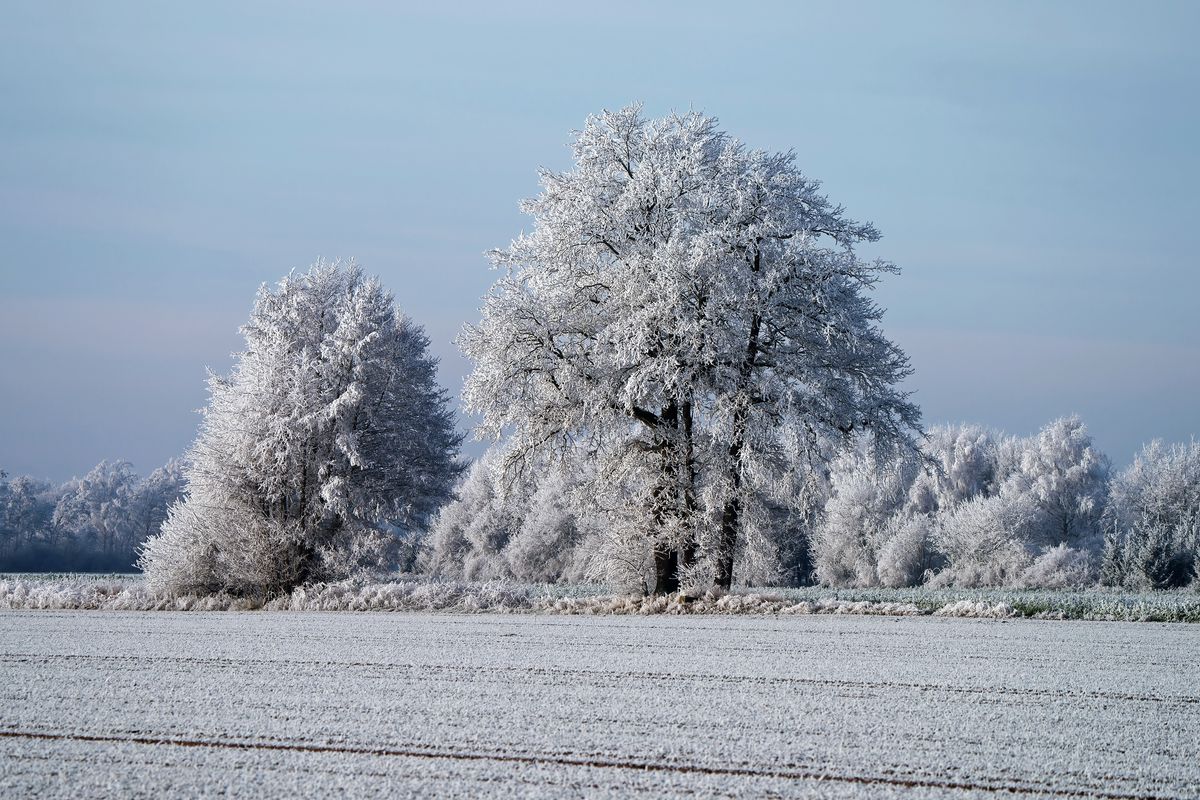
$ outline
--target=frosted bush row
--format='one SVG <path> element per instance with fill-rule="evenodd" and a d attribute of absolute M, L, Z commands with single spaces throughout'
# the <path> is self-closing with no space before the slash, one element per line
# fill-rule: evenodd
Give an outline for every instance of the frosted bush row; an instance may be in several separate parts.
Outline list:
<path fill-rule="evenodd" d="M 914 588 L 833 589 L 822 587 L 745 590 L 727 593 L 716 589 L 694 599 L 681 594 L 645 596 L 614 594 L 599 586 L 571 586 L 501 582 L 433 581 L 411 576 L 382 581 L 347 581 L 307 585 L 272 599 L 220 594 L 174 594 L 153 590 L 138 576 L 46 576 L 0 575 L 0 609 L 23 610 L 170 611 L 260 611 L 520 613 L 611 615 L 686 614 L 860 614 L 902 616 L 926 615 L 980 618 L 1038 617 L 1058 619 L 1200 621 L 1200 598 L 1193 592 L 1033 591 Z"/>
<path fill-rule="evenodd" d="M 1196 442 L 1167 448 L 1156 442 L 1145 448 L 1129 468 L 1111 477 L 1107 459 L 1095 449 L 1084 425 L 1075 417 L 1057 420 L 1029 440 L 1005 437 L 974 426 L 944 427 L 932 430 L 922 450 L 933 469 L 911 458 L 880 463 L 861 453 L 841 458 L 831 474 L 830 497 L 812 538 L 816 578 L 829 585 L 872 586 L 996 586 L 1057 589 L 1102 584 L 1139 589 L 1161 589 L 1196 584 L 1200 553 L 1200 446 Z"/>
<path fill-rule="evenodd" d="M 1107 458 L 1096 450 L 1084 424 L 1075 416 L 1054 421 L 1033 438 L 1010 437 L 970 425 L 936 427 L 928 433 L 919 453 L 883 458 L 863 447 L 837 458 L 826 476 L 813 473 L 789 486 L 769 525 L 748 540 L 738 552 L 737 575 L 744 585 L 801 585 L 812 582 L 835 587 L 992 587 L 1062 589 L 1098 584 L 1139 589 L 1179 587 L 1195 581 L 1200 513 L 1200 445 L 1148 446 L 1130 468 L 1112 476 Z M 435 520 L 422 564 L 429 573 L 455 579 L 578 583 L 595 577 L 595 559 L 610 559 L 609 535 L 579 489 L 587 484 L 586 465 L 547 470 L 539 480 L 503 483 L 494 452 L 475 464 L 452 501 Z"/>
<path fill-rule="evenodd" d="M 1031 439 L 1007 437 L 973 426 L 941 427 L 930 431 L 920 455 L 881 461 L 864 452 L 851 453 L 837 460 L 830 476 L 830 496 L 813 537 L 814 568 L 819 581 L 833 585 L 898 587 L 927 583 L 937 586 L 996 586 L 1056 588 L 1094 584 L 1102 541 L 1102 520 L 1108 491 L 1109 463 L 1094 447 L 1084 425 L 1075 417 L 1056 420 Z"/>

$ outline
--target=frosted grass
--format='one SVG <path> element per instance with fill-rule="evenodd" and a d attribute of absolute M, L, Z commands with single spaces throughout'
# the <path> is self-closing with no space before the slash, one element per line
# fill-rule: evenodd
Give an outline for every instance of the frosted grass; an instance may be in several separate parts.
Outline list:
<path fill-rule="evenodd" d="M 227 595 L 173 595 L 151 591 L 139 575 L 0 574 L 0 609 L 23 610 L 194 611 L 420 611 L 573 614 L 775 614 L 780 615 L 837 614 L 1101 620 L 1108 621 L 1200 622 L 1200 593 L 1191 590 L 1134 592 L 1093 589 L 1073 591 L 1047 590 L 919 588 L 893 589 L 769 588 L 741 588 L 728 594 L 714 592 L 698 598 L 671 596 L 648 598 L 611 594 L 605 587 L 435 580 L 424 577 L 402 576 L 376 581 L 355 580 L 304 586 L 287 595 L 270 599 Z"/>

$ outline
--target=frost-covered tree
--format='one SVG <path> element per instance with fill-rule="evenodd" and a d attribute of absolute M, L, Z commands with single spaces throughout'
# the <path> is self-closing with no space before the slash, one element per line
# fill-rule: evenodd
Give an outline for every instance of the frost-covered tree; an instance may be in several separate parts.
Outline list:
<path fill-rule="evenodd" d="M 1109 503 L 1104 516 L 1105 540 L 1103 579 L 1106 584 L 1150 588 L 1164 588 L 1183 585 L 1200 577 L 1200 442 L 1168 446 L 1156 441 L 1145 447 L 1132 464 L 1113 480 Z"/>
<path fill-rule="evenodd" d="M 1108 494 L 1109 460 L 1095 448 L 1086 427 L 1076 415 L 1056 420 L 1045 426 L 1023 449 L 1019 470 L 1006 483 L 1003 491 L 1029 494 L 1041 512 L 1044 520 L 1040 536 L 1042 545 L 1065 544 L 1077 548 L 1099 551 L 1101 544 L 1100 520 Z"/>
<path fill-rule="evenodd" d="M 591 494 L 607 512 L 609 558 L 637 570 L 646 557 L 656 592 L 672 591 L 687 577 L 728 587 L 748 532 L 766 528 L 775 488 L 789 468 L 786 439 L 803 442 L 806 458 L 815 462 L 859 431 L 871 431 L 882 449 L 907 444 L 919 412 L 894 385 L 909 372 L 906 356 L 879 332 L 880 309 L 865 294 L 893 265 L 859 258 L 854 247 L 880 237 L 873 226 L 852 221 L 797 169 L 792 155 L 751 150 L 717 128 L 717 120 L 694 112 L 648 121 L 635 106 L 590 117 L 574 143 L 575 168 L 564 172 L 541 171 L 542 194 L 521 206 L 533 219 L 533 230 L 492 256 L 504 273 L 486 299 L 480 324 L 466 328 L 459 342 L 476 365 L 463 390 L 466 406 L 483 417 L 481 435 L 509 434 L 509 468 L 584 447 L 598 460 Z"/>
<path fill-rule="evenodd" d="M 545 475 L 529 499 L 526 513 L 503 553 L 510 573 L 517 580 L 529 582 L 579 582 L 586 577 L 590 554 L 583 545 L 598 534 L 593 516 L 576 512 L 581 506 L 576 496 L 578 489 L 578 472 L 558 468 Z"/>
<path fill-rule="evenodd" d="M 54 511 L 62 491 L 46 481 L 40 481 L 27 476 L 19 476 L 0 483 L 0 570 L 55 569 L 61 565 L 61 538 L 53 523 Z"/>
<path fill-rule="evenodd" d="M 1092 581 L 1100 547 L 1099 522 L 1107 493 L 1108 460 L 1095 449 L 1085 427 L 1076 417 L 1055 420 L 1031 438 L 1008 437 L 973 425 L 941 426 L 931 429 L 922 443 L 923 464 L 905 455 L 881 460 L 864 451 L 841 459 L 833 470 L 830 495 L 813 543 L 819 580 L 829 585 L 909 585 L 932 578 L 939 585 L 1075 586 Z"/>
<path fill-rule="evenodd" d="M 72 538 L 74 549 L 94 552 L 104 562 L 128 561 L 134 550 L 134 501 L 139 479 L 128 461 L 103 461 L 82 478 L 72 481 L 56 505 L 53 520 L 55 527 Z"/>
<path fill-rule="evenodd" d="M 169 505 L 177 499 L 183 486 L 178 464 L 175 460 L 142 480 L 125 461 L 103 461 L 82 477 L 73 478 L 58 486 L 24 476 L 8 481 L 0 480 L 0 569 L 51 571 L 128 571 L 136 566 L 138 547 L 160 527 Z"/>
<path fill-rule="evenodd" d="M 910 513 L 897 515 L 889 519 L 882 536 L 882 543 L 878 550 L 876 574 L 880 585 L 893 588 L 916 585 L 924 581 L 941 562 L 944 558 L 934 549 L 933 538 L 934 523 L 927 515 Z"/>
<path fill-rule="evenodd" d="M 922 443 L 922 451 L 930 461 L 932 468 L 916 473 L 910 501 L 915 510 L 928 514 L 950 510 L 964 501 L 997 493 L 1004 477 L 1000 473 L 1000 448 L 1004 438 L 978 425 L 964 424 L 936 426 L 930 429 Z"/>
<path fill-rule="evenodd" d="M 764 492 L 762 498 L 764 513 L 754 520 L 756 525 L 748 527 L 738 566 L 739 580 L 748 585 L 794 586 L 811 584 L 815 580 L 814 537 L 830 494 L 830 479 L 829 470 L 823 459 L 815 464 L 797 454 L 788 458 L 790 464 L 774 485 L 773 492 Z"/>
<path fill-rule="evenodd" d="M 829 585 L 904 586 L 919 583 L 933 570 L 944 565 L 946 553 L 937 547 L 936 524 L 965 502 L 998 493 L 998 450 L 1003 437 L 974 424 L 936 426 L 928 431 L 921 442 L 920 457 L 906 452 L 881 458 L 864 448 L 840 458 L 832 472 L 830 495 L 813 542 L 818 581 Z"/>
<path fill-rule="evenodd" d="M 353 264 L 318 262 L 311 269 L 260 290 L 250 319 L 242 329 L 246 345 L 229 376 L 209 378 L 210 399 L 198 437 L 189 454 L 187 498 L 172 508 L 161 534 L 146 544 L 141 561 L 151 585 L 174 591 L 282 592 L 307 581 L 344 576 L 358 569 L 379 567 L 389 559 L 391 526 L 420 527 L 447 497 L 459 472 L 456 455 L 460 443 L 444 391 L 435 384 L 436 361 L 425 352 L 429 341 L 419 327 L 396 310 L 392 295 Z"/>
<path fill-rule="evenodd" d="M 507 567 L 502 553 L 520 525 L 528 503 L 530 492 L 525 481 L 506 487 L 501 486 L 497 473 L 496 451 L 491 450 L 472 465 L 455 491 L 454 498 L 439 511 L 430 529 L 426 569 L 434 575 L 472 580 L 491 580 L 509 577 Z"/>
<path fill-rule="evenodd" d="M 1034 561 L 1027 543 L 1037 535 L 1041 521 L 1038 509 L 1032 498 L 1025 494 L 982 496 L 956 506 L 938 520 L 934 535 L 937 548 L 945 557 L 948 563 L 933 580 L 936 585 L 981 586 L 1006 586 L 1015 584 Z"/>
<path fill-rule="evenodd" d="M 989 488 L 939 518 L 935 538 L 948 563 L 937 579 L 940 584 L 1042 586 L 1080 585 L 1094 580 L 1095 565 L 1102 547 L 1100 520 L 1108 492 L 1109 461 L 1096 449 L 1083 423 L 1074 415 L 1050 422 L 1036 436 L 1021 440 L 997 437 L 989 470 L 993 478 Z"/>

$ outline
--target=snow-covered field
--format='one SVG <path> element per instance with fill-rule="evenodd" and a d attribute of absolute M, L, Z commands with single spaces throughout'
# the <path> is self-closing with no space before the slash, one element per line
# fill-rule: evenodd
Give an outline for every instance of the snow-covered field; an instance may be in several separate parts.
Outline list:
<path fill-rule="evenodd" d="M 359 796 L 659 796 L 1002 797 L 1046 795 L 1133 798 L 1200 796 L 1200 628 L 1188 625 L 860 616 L 587 616 L 422 614 L 94 612 L 0 611 L 0 797 L 322 796 L 343 791 Z"/>

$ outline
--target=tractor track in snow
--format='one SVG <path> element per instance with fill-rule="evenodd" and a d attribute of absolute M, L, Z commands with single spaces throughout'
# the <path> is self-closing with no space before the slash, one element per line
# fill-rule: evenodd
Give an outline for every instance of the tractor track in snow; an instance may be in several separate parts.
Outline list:
<path fill-rule="evenodd" d="M 681 797 L 712 796 L 974 798 L 1054 796 L 1136 800 L 1200 796 L 1200 717 L 1193 665 L 1200 662 L 1200 629 L 1143 624 L 949 621 L 924 618 L 808 617 L 785 620 L 502 616 L 498 615 L 108 612 L 100 614 L 0 612 L 0 796 L 61 798 L 261 795 L 271 797 L 324 797 L 332 795 Z"/>
<path fill-rule="evenodd" d="M 406 758 L 536 765 L 543 764 L 594 769 L 610 769 L 740 778 L 748 777 L 810 782 L 833 782 L 866 786 L 888 786 L 911 789 L 934 789 L 998 793 L 1013 795 L 1054 795 L 1060 797 L 1085 797 L 1106 800 L 1173 800 L 1169 795 L 1112 792 L 1091 788 L 988 782 L 976 782 L 882 775 L 841 774 L 834 772 L 788 768 L 776 769 L 735 766 L 728 767 L 681 763 L 662 763 L 548 753 L 524 754 L 490 753 L 390 746 L 384 747 L 288 742 L 229 741 L 214 739 L 188 739 L 140 734 L 123 736 L 0 730 L 0 738 L 104 744 L 133 744 L 151 746 L 349 755 L 383 758 Z"/>

